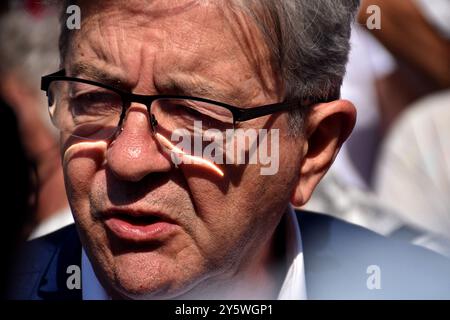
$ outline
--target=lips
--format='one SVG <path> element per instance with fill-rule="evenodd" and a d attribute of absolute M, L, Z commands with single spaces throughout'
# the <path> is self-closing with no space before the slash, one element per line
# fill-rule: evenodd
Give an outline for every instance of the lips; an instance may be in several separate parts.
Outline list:
<path fill-rule="evenodd" d="M 102 214 L 105 226 L 112 234 L 121 239 L 136 242 L 148 242 L 160 240 L 166 237 L 175 230 L 177 226 L 174 221 L 159 213 L 149 212 L 138 212 L 130 210 L 111 210 Z"/>

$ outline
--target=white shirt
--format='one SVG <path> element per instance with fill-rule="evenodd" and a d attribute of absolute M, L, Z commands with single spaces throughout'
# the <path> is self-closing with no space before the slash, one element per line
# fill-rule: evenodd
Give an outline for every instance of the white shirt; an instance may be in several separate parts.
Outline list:
<path fill-rule="evenodd" d="M 450 107 L 450 90 L 445 90 L 425 97 L 415 102 L 396 120 L 396 124 L 385 138 L 380 150 L 376 169 L 374 173 L 374 185 L 376 193 L 385 205 L 389 206 L 405 225 L 430 234 L 413 242 L 450 257 L 450 209 Z M 433 237 L 435 241 L 430 241 Z"/>
<path fill-rule="evenodd" d="M 278 300 L 303 300 L 307 299 L 306 291 L 303 252 L 300 230 L 297 217 L 293 208 L 289 204 L 289 207 L 286 218 L 286 249 L 288 261 L 292 261 L 289 267 L 278 296 Z M 91 264 L 83 248 L 82 253 L 82 296 L 83 300 L 109 300 L 110 298 L 98 280 L 95 274 Z"/>
<path fill-rule="evenodd" d="M 72 212 L 68 206 L 60 211 L 46 218 L 35 227 L 28 239 L 31 240 L 45 235 L 51 233 L 64 227 L 70 224 L 74 223 Z"/>

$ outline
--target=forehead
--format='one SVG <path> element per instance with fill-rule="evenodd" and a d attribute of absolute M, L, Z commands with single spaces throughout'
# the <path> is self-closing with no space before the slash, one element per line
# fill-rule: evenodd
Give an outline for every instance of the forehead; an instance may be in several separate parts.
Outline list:
<path fill-rule="evenodd" d="M 164 81 L 171 82 L 173 77 L 187 81 L 210 82 L 211 87 L 256 82 L 267 88 L 267 82 L 274 78 L 269 52 L 259 31 L 251 20 L 238 10 L 231 10 L 229 5 L 218 1 L 192 1 L 86 1 L 81 3 L 82 21 L 81 29 L 74 34 L 68 54 L 69 69 L 80 62 L 93 64 L 116 74 L 132 86 L 136 86 L 141 80 L 156 85 L 164 85 Z M 245 91 L 245 85 L 241 90 Z"/>

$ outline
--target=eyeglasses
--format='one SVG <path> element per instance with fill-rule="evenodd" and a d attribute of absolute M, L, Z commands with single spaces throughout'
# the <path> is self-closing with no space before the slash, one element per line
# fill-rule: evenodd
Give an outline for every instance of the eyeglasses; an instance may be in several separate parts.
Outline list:
<path fill-rule="evenodd" d="M 246 121 L 279 112 L 302 107 L 301 102 L 297 101 L 278 103 L 249 108 L 242 108 L 203 98 L 187 96 L 165 95 L 144 95 L 129 93 L 108 85 L 89 80 L 65 76 L 65 70 L 61 70 L 55 73 L 44 76 L 41 80 L 41 89 L 47 93 L 49 110 L 52 122 L 61 131 L 81 139 L 94 140 L 106 140 L 114 137 L 121 128 L 128 109 L 133 102 L 145 105 L 149 116 L 150 127 L 152 131 L 163 145 L 171 144 L 176 140 L 180 141 L 180 137 L 199 135 L 212 130 L 217 133 L 227 133 L 235 128 L 236 123 Z"/>

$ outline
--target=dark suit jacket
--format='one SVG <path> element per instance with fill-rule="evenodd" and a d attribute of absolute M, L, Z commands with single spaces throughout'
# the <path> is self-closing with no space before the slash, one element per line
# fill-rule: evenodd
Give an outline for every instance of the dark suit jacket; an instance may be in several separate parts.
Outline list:
<path fill-rule="evenodd" d="M 297 212 L 299 221 L 303 245 L 307 294 L 309 299 L 413 299 L 450 298 L 450 265 L 449 260 L 424 249 L 383 237 L 360 227 L 323 215 L 315 213 Z M 13 276 L 9 299 L 54 299 L 58 300 L 81 299 L 81 290 L 67 288 L 67 267 L 71 265 L 81 266 L 81 245 L 74 225 L 70 225 L 54 233 L 32 241 L 27 244 Z M 381 289 L 369 289 L 367 285 L 368 279 L 374 276 L 373 272 L 379 272 Z M 369 266 L 377 266 L 373 269 L 367 270 Z"/>

